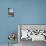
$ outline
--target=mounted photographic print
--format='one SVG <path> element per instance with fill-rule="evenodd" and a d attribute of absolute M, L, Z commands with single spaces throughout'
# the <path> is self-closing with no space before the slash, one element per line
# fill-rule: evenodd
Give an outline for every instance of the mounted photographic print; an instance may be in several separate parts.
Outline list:
<path fill-rule="evenodd" d="M 8 8 L 8 16 L 14 16 L 14 9 L 12 8 Z"/>

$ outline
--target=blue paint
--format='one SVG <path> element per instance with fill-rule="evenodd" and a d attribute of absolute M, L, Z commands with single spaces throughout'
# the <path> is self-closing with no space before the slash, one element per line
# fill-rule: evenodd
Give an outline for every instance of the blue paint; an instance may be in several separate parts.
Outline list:
<path fill-rule="evenodd" d="M 1 44 L 8 43 L 8 41 L 7 37 L 10 31 L 11 32 L 18 32 L 17 28 L 17 24 L 46 24 L 46 0 L 16 0 L 16 2 L 15 2 L 12 0 L 13 1 L 9 0 L 5 1 L 0 0 L 0 13 L 1 11 L 0 16 L 0 44 L 3 43 Z M 16 12 L 15 14 L 14 12 L 15 16 L 13 17 L 8 17 L 8 8 L 14 8 Z M 17 40 L 16 41 L 17 43 Z"/>

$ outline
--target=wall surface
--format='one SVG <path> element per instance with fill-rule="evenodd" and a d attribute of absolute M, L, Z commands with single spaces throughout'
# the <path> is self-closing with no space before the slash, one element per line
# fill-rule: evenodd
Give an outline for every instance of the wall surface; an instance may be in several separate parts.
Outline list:
<path fill-rule="evenodd" d="M 7 39 L 9 32 L 17 32 L 15 33 L 19 32 L 17 30 L 17 24 L 46 24 L 46 0 L 6 0 L 8 1 L 4 0 L 0 0 L 0 44 L 4 44 L 8 43 L 8 39 Z M 16 12 L 15 14 L 14 12 L 15 16 L 13 17 L 8 17 L 8 8 L 14 8 Z M 16 41 L 17 43 L 17 40 Z"/>

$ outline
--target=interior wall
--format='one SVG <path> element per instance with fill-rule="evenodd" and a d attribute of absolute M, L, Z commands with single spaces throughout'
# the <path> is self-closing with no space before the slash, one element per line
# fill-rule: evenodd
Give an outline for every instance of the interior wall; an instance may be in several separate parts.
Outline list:
<path fill-rule="evenodd" d="M 46 24 L 46 0 L 15 0 L 17 1 L 11 0 L 13 1 L 9 0 L 5 1 L 7 0 L 1 0 L 0 3 L 0 45 L 2 42 L 2 44 L 6 43 L 4 44 L 8 43 L 8 41 L 7 37 L 10 31 L 11 32 L 17 32 L 15 33 L 19 32 L 17 30 L 17 24 Z M 8 17 L 8 8 L 14 8 L 16 12 L 14 14 L 16 15 L 13 17 Z M 16 41 L 17 43 L 17 40 Z"/>

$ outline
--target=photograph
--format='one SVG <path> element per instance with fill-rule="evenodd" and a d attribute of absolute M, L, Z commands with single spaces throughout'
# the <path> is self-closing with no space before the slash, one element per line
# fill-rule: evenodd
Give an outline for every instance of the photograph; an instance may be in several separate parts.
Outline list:
<path fill-rule="evenodd" d="M 46 46 L 46 0 L 0 0 L 0 46 Z"/>
<path fill-rule="evenodd" d="M 8 16 L 14 16 L 14 9 L 12 8 L 8 8 Z"/>

